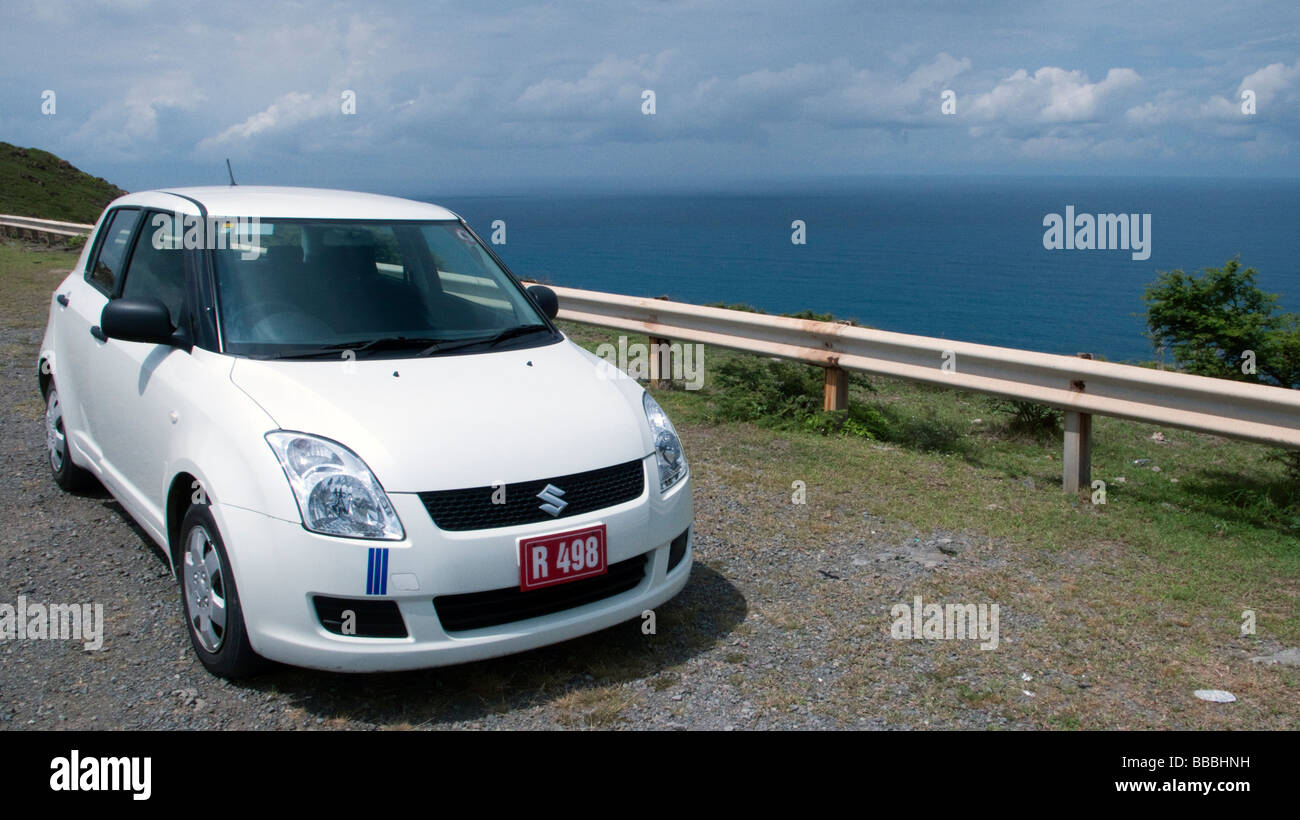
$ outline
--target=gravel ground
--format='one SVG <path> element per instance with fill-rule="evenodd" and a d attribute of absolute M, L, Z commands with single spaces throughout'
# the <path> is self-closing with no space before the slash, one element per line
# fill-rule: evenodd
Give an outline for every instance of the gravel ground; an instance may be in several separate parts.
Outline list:
<path fill-rule="evenodd" d="M 5 369 L 0 412 L 6 466 L 0 479 L 0 601 L 102 602 L 106 619 L 104 648 L 90 652 L 74 641 L 10 640 L 0 644 L 0 724 L 6 728 L 219 728 L 394 727 L 509 728 L 604 726 L 716 729 L 887 725 L 872 718 L 837 720 L 787 699 L 816 701 L 817 683 L 834 678 L 842 667 L 827 648 L 834 626 L 821 619 L 798 631 L 754 609 L 750 601 L 760 596 L 793 612 L 813 605 L 808 588 L 889 577 L 901 583 L 949 557 L 930 544 L 861 545 L 850 562 L 820 549 L 813 564 L 787 560 L 803 553 L 777 541 L 757 550 L 744 531 L 745 511 L 726 488 L 709 485 L 707 465 L 697 462 L 698 559 L 686 591 L 658 612 L 656 635 L 643 635 L 639 620 L 551 648 L 490 662 L 413 673 L 353 676 L 280 668 L 249 682 L 231 684 L 209 676 L 193 657 L 179 612 L 178 592 L 162 554 L 103 489 L 76 496 L 59 491 L 46 472 L 38 396 L 31 366 L 40 330 L 4 330 Z M 738 685 L 737 677 L 763 682 L 751 692 Z"/>
<path fill-rule="evenodd" d="M 1205 718 L 1169 708 L 1145 689 L 1144 672 L 1108 668 L 1116 652 L 1139 657 L 1145 649 L 1104 647 L 1114 631 L 1090 628 L 1089 575 L 1141 560 L 1117 546 L 1113 553 L 1017 553 L 968 532 L 915 532 L 905 522 L 880 519 L 850 498 L 800 506 L 743 478 L 735 463 L 744 428 L 684 428 L 682 433 L 693 467 L 697 514 L 697 562 L 686 590 L 657 613 L 657 633 L 645 636 L 637 621 L 549 648 L 488 662 L 402 674 L 340 675 L 279 668 L 251 681 L 230 684 L 208 675 L 192 654 L 179 613 L 178 592 L 162 555 L 103 490 L 78 496 L 61 493 L 47 474 L 33 360 L 42 330 L 32 327 L 0 330 L 0 424 L 5 468 L 0 476 L 0 601 L 102 602 L 108 623 L 103 649 L 89 652 L 73 641 L 0 641 L 0 727 L 45 729 L 534 728 L 767 729 L 806 728 L 1027 728 L 1049 726 L 1199 727 Z M 932 600 L 1002 603 L 1000 651 L 983 653 L 974 641 L 891 641 L 891 607 L 916 595 Z M 1289 705 L 1268 701 L 1249 714 L 1248 726 L 1284 726 L 1295 721 Z M 1236 657 L 1261 652 L 1225 642 L 1218 655 L 1259 676 L 1277 673 Z M 1044 629 L 1058 610 L 1071 612 L 1082 634 Z M 1061 715 L 1083 715 L 1081 723 L 1054 723 Z"/>

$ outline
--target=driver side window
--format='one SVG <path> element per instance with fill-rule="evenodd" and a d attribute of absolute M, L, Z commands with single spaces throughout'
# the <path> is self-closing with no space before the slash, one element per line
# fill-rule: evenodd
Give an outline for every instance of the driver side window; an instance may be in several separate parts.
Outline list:
<path fill-rule="evenodd" d="M 170 233 L 156 232 L 145 230 L 140 232 L 127 269 L 121 296 L 125 298 L 155 298 L 161 300 L 168 309 L 173 325 L 181 325 L 184 315 L 186 280 L 184 257 L 185 252 Z"/>
<path fill-rule="evenodd" d="M 130 240 L 140 216 L 140 212 L 133 208 L 121 208 L 111 214 L 108 222 L 101 230 L 102 235 L 93 263 L 86 272 L 86 280 L 107 295 L 111 295 L 117 285 L 127 253 Z"/>

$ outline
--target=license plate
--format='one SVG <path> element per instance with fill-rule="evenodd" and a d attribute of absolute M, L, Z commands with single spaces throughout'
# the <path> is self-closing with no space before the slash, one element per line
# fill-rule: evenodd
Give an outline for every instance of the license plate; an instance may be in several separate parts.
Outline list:
<path fill-rule="evenodd" d="M 520 589 L 527 591 L 603 574 L 607 571 L 606 554 L 606 528 L 604 524 L 597 524 L 586 528 L 531 538 L 521 538 L 519 542 Z"/>

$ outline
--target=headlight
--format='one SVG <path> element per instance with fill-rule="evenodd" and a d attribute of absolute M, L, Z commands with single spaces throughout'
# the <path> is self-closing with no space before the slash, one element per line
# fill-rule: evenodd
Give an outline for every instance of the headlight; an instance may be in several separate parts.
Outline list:
<path fill-rule="evenodd" d="M 331 440 L 296 432 L 274 431 L 266 434 L 266 439 L 279 460 L 293 490 L 305 527 L 309 530 L 329 535 L 367 539 L 400 540 L 404 538 L 404 529 L 386 493 L 364 462 L 344 446 Z"/>
<path fill-rule="evenodd" d="M 671 422 L 664 411 L 647 391 L 643 395 L 643 405 L 654 442 L 661 492 L 666 491 L 686 475 L 687 467 L 679 439 Z"/>

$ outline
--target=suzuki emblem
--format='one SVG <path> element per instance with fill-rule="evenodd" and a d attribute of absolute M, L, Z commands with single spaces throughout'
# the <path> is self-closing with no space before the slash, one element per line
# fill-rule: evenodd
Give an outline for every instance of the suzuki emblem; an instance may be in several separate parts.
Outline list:
<path fill-rule="evenodd" d="M 536 496 L 544 502 L 539 508 L 548 513 L 554 517 L 558 517 L 561 511 L 569 504 L 561 498 L 565 493 L 565 491 L 548 483 L 544 489 Z"/>

